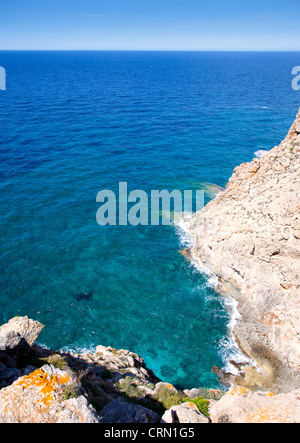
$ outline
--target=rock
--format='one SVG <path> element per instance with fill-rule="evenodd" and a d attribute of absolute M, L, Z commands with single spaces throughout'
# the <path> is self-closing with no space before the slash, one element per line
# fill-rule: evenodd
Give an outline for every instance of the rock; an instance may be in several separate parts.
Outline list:
<path fill-rule="evenodd" d="M 193 399 L 197 397 L 202 395 L 202 391 L 203 390 L 194 388 L 190 390 L 184 390 L 184 394 L 190 399 Z"/>
<path fill-rule="evenodd" d="M 300 391 L 276 396 L 269 392 L 252 394 L 249 389 L 239 388 L 232 390 L 221 399 L 225 392 L 212 390 L 196 389 L 187 390 L 183 393 L 179 391 L 171 384 L 162 382 L 146 367 L 142 358 L 129 351 L 99 346 L 95 353 L 74 354 L 63 352 L 53 352 L 33 344 L 42 326 L 24 317 L 18 320 L 14 319 L 0 328 L 5 349 L 1 351 L 3 357 L 19 348 L 18 339 L 22 337 L 30 348 L 30 353 L 23 358 L 19 355 L 18 366 L 11 356 L 0 361 L 0 423 L 158 423 L 211 423 L 211 420 L 202 414 L 194 402 L 187 402 L 170 408 L 162 418 L 155 412 L 172 404 L 181 403 L 184 394 L 190 398 L 202 397 L 204 393 L 209 400 L 211 417 L 215 423 L 256 422 L 298 422 L 300 418 L 299 407 Z M 35 363 L 48 363 L 38 369 L 31 365 Z M 253 378 L 250 366 L 246 375 Z M 131 402 L 143 402 L 143 406 Z M 17 334 L 12 325 L 16 325 Z"/>
<path fill-rule="evenodd" d="M 159 423 L 161 419 L 156 413 L 147 409 L 143 407 L 131 404 L 118 400 L 113 400 L 108 404 L 104 407 L 100 414 L 100 422 L 103 423 Z"/>
<path fill-rule="evenodd" d="M 90 356 L 90 361 L 105 367 L 105 371 L 109 371 L 119 374 L 121 370 L 122 373 L 137 379 L 142 383 L 148 384 L 149 383 L 159 383 L 160 379 L 156 377 L 152 370 L 146 367 L 143 359 L 138 355 L 127 350 L 117 350 L 111 347 L 97 346 L 95 354 Z"/>
<path fill-rule="evenodd" d="M 10 355 L 14 358 L 16 358 L 20 355 L 24 356 L 25 353 L 29 351 L 31 347 L 35 342 L 40 333 L 44 326 L 38 322 L 28 319 L 28 317 L 15 317 L 5 324 L 0 327 L 0 353 L 4 351 Z"/>
<path fill-rule="evenodd" d="M 191 261 L 192 259 L 191 250 L 190 248 L 186 248 L 182 250 L 179 250 L 179 253 L 183 256 L 188 260 Z"/>
<path fill-rule="evenodd" d="M 0 389 L 7 386 L 11 384 L 17 379 L 24 374 L 22 372 L 20 369 L 12 368 L 8 368 L 4 365 L 0 367 Z"/>
<path fill-rule="evenodd" d="M 21 377 L 10 386 L 0 390 L 0 423 L 95 423 L 99 422 L 96 412 L 87 402 L 83 396 L 78 395 L 77 388 L 69 374 L 50 365 L 46 365 L 26 376 Z"/>
<path fill-rule="evenodd" d="M 205 207 L 188 220 L 191 232 L 196 240 L 192 252 L 193 257 L 199 260 L 202 266 L 215 273 L 221 283 L 221 290 L 228 293 L 238 301 L 238 309 L 242 319 L 234 326 L 234 334 L 238 344 L 247 356 L 255 360 L 260 369 L 260 377 L 251 377 L 256 382 L 250 387 L 257 390 L 275 388 L 282 392 L 288 392 L 300 387 L 300 314 L 299 291 L 300 249 L 299 215 L 300 211 L 300 138 L 297 132 L 300 125 L 300 111 L 295 122 L 282 143 L 251 163 L 246 163 L 236 168 L 225 191 L 221 193 Z"/>
<path fill-rule="evenodd" d="M 248 389 L 240 387 L 232 389 L 219 401 L 214 403 L 210 409 L 210 416 L 213 423 L 300 423 L 300 391 L 296 391 L 286 394 L 275 395 L 270 392 L 259 392 L 253 393 Z"/>
<path fill-rule="evenodd" d="M 233 374 L 231 373 L 226 372 L 222 369 L 218 367 L 214 366 L 212 369 L 212 373 L 216 374 L 218 377 L 219 382 L 224 386 L 229 387 L 232 385 Z"/>
<path fill-rule="evenodd" d="M 177 406 L 174 406 L 167 411 L 165 413 L 162 418 L 162 423 L 210 423 L 210 421 L 207 417 L 200 413 L 199 409 L 195 404 L 191 402 L 187 402 Z"/>
<path fill-rule="evenodd" d="M 160 394 L 159 393 L 162 389 L 164 392 L 164 390 L 168 391 L 166 392 L 177 393 L 177 391 L 175 387 L 172 384 L 163 382 L 158 382 L 155 387 L 154 394 L 152 395 L 156 396 Z"/>

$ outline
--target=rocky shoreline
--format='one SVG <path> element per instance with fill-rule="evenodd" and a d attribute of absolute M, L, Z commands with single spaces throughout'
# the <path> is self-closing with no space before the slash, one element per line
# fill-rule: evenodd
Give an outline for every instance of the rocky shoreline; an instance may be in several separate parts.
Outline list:
<path fill-rule="evenodd" d="M 258 364 L 231 362 L 237 367 L 238 375 L 227 374 L 219 368 L 213 368 L 224 384 L 231 383 L 228 392 L 198 388 L 181 392 L 169 383 L 161 382 L 145 364 L 143 359 L 130 351 L 98 346 L 95 353 L 56 352 L 37 345 L 36 341 L 43 327 L 39 322 L 23 317 L 15 317 L 0 328 L 0 423 L 262 423 L 300 423 L 300 215 L 300 111 L 285 140 L 278 146 L 260 158 L 236 168 L 228 186 L 201 211 L 195 214 L 187 221 L 195 242 L 192 249 L 181 251 L 186 258 L 196 260 L 217 277 L 219 291 L 236 299 L 240 319 L 234 326 L 233 331 L 236 342 L 243 353 Z"/>
<path fill-rule="evenodd" d="M 255 159 L 236 168 L 226 188 L 202 210 L 186 221 L 195 242 L 188 255 L 217 276 L 220 293 L 228 294 L 236 300 L 241 319 L 234 327 L 233 333 L 237 344 L 243 353 L 257 363 L 257 367 L 245 366 L 234 382 L 252 389 L 270 389 L 278 393 L 288 392 L 300 386 L 300 245 L 300 111 L 285 140 L 278 146 L 267 152 L 259 159 Z"/>
<path fill-rule="evenodd" d="M 26 317 L 15 317 L 6 324 L 0 327 L 0 423 L 151 423 L 155 424 L 188 423 L 198 424 L 225 423 L 283 423 L 291 423 L 300 422 L 300 391 L 277 395 L 272 392 L 260 392 L 252 393 L 248 388 L 236 387 L 226 392 L 198 388 L 181 392 L 169 383 L 163 383 L 145 364 L 142 358 L 130 351 L 114 349 L 110 347 L 98 346 L 94 354 L 85 353 L 79 354 L 52 351 L 34 344 L 44 326 Z"/>

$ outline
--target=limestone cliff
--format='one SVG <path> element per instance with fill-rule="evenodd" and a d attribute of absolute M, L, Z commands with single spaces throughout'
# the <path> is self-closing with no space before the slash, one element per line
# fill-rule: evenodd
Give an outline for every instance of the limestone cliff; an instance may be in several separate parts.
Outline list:
<path fill-rule="evenodd" d="M 248 384 L 265 388 L 272 387 L 284 392 L 300 387 L 300 198 L 300 111 L 284 142 L 259 158 L 236 168 L 224 192 L 222 192 L 201 211 L 195 214 L 190 221 L 190 228 L 195 238 L 195 242 L 192 252 L 193 257 L 218 276 L 223 290 L 233 296 L 238 302 L 238 310 L 243 318 L 233 330 L 237 341 L 245 353 L 256 360 L 262 372 L 251 380 L 249 369 L 245 371 Z"/>

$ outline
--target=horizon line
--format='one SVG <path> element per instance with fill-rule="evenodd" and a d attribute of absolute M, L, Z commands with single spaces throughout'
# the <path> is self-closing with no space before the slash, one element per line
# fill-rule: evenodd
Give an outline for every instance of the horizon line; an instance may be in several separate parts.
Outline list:
<path fill-rule="evenodd" d="M 1 49 L 0 47 L 0 51 L 9 51 L 30 52 L 28 51 L 51 52 L 57 51 L 64 52 L 110 52 L 263 52 L 300 52 L 300 50 L 292 49 L 54 49 L 56 48 L 50 49 Z"/>

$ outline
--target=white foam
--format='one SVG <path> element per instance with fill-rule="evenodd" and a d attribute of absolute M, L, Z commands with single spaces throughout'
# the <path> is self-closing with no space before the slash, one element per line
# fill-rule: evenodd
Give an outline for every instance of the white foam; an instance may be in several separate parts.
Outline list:
<path fill-rule="evenodd" d="M 262 155 L 264 155 L 269 152 L 269 151 L 261 149 L 257 151 L 254 153 L 254 154 L 256 158 L 260 158 L 264 156 Z"/>
<path fill-rule="evenodd" d="M 238 302 L 232 297 L 226 294 L 223 299 L 224 308 L 229 312 L 228 335 L 221 340 L 220 345 L 221 349 L 220 351 L 222 358 L 225 363 L 224 371 L 234 374 L 238 373 L 237 367 L 230 362 L 231 360 L 237 363 L 248 363 L 253 365 L 255 363 L 242 353 L 237 344 L 234 338 L 233 331 L 235 327 L 241 319 L 241 316 L 238 310 Z M 195 269 L 206 277 L 206 285 L 217 290 L 220 289 L 220 285 L 218 277 L 211 271 L 200 263 L 199 259 L 193 254 L 193 248 L 196 244 L 196 238 L 191 229 L 191 219 L 194 214 L 190 213 L 186 213 L 180 221 L 175 225 L 177 233 L 179 236 L 180 244 L 185 247 L 189 247 L 191 251 L 192 260 L 191 264 Z"/>
<path fill-rule="evenodd" d="M 60 351 L 60 352 L 64 352 L 72 354 L 94 354 L 96 351 L 96 347 L 91 345 L 83 346 L 79 346 L 75 344 L 74 345 L 70 345 L 66 347 L 61 348 Z"/>

